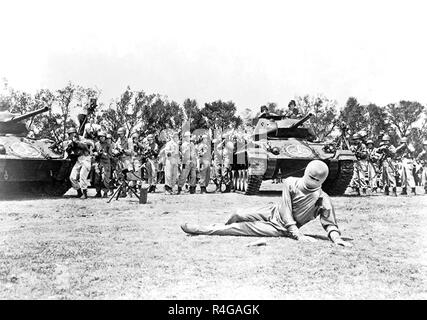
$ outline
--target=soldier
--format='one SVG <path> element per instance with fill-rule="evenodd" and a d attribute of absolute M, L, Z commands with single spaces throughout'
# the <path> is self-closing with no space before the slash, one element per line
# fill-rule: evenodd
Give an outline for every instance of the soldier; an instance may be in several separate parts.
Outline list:
<path fill-rule="evenodd" d="M 108 197 L 109 188 L 110 188 L 111 165 L 111 161 L 112 151 L 110 143 L 107 141 L 105 131 L 98 131 L 98 138 L 100 140 L 95 143 L 95 150 L 94 154 L 96 165 L 95 173 L 96 187 L 96 193 L 95 197 L 101 197 L 101 188 L 103 191 L 103 196 L 104 198 Z"/>
<path fill-rule="evenodd" d="M 116 142 L 113 150 L 113 154 L 118 158 L 121 163 L 117 165 L 124 167 L 122 169 L 126 169 L 130 171 L 134 171 L 133 166 L 131 161 L 132 151 L 129 145 L 129 142 L 125 135 L 126 133 L 126 129 L 122 127 L 120 128 L 119 128 L 117 132 L 118 134 L 118 138 Z"/>
<path fill-rule="evenodd" d="M 77 190 L 77 197 L 83 199 L 87 199 L 88 177 L 89 173 L 91 169 L 91 153 L 90 148 L 87 143 L 80 141 L 79 136 L 75 128 L 71 128 L 67 131 L 69 138 L 69 140 L 66 148 L 66 152 L 69 158 L 76 159 L 75 165 L 74 165 L 69 178 L 74 189 Z"/>
<path fill-rule="evenodd" d="M 211 144 L 208 135 L 204 134 L 202 137 L 202 141 L 198 144 L 197 149 L 198 154 L 199 158 L 200 168 L 200 178 L 199 182 L 201 191 L 202 194 L 207 192 L 207 188 L 209 184 L 210 178 L 211 155 Z"/>
<path fill-rule="evenodd" d="M 98 131 L 102 130 L 100 125 L 95 123 L 95 115 L 91 114 L 93 115 L 89 115 L 88 118 L 89 122 L 85 124 L 83 134 L 83 138 L 95 141 L 97 138 Z"/>
<path fill-rule="evenodd" d="M 187 131 L 183 135 L 184 140 L 181 147 L 182 165 L 182 170 L 178 182 L 178 190 L 177 194 L 180 194 L 185 183 L 189 177 L 190 194 L 194 194 L 196 189 L 196 179 L 197 157 L 197 153 L 195 145 L 190 141 L 191 134 Z"/>
<path fill-rule="evenodd" d="M 166 144 L 164 149 L 165 157 L 165 192 L 170 193 L 168 194 L 173 194 L 173 189 L 176 183 L 178 175 L 178 168 L 180 152 L 179 151 L 179 136 L 177 132 L 175 132 L 170 139 Z"/>
<path fill-rule="evenodd" d="M 227 222 L 223 225 L 217 224 L 206 226 L 200 226 L 192 224 L 183 224 L 181 227 L 184 232 L 195 235 L 201 234 L 208 235 L 253 236 L 276 237 L 290 237 L 298 241 L 311 242 L 316 242 L 314 238 L 305 235 L 299 230 L 302 226 L 319 216 L 321 224 L 331 241 L 338 245 L 351 247 L 352 244 L 343 240 L 337 225 L 334 208 L 330 198 L 321 188 L 322 184 L 326 179 L 329 171 L 328 167 L 324 162 L 317 160 L 313 160 L 307 165 L 303 178 L 289 177 L 285 179 L 281 199 L 278 203 L 265 207 L 246 210 L 243 212 L 237 212 L 231 216 Z"/>
<path fill-rule="evenodd" d="M 291 100 L 288 105 L 288 110 L 286 116 L 290 118 L 298 118 L 302 117 L 302 115 L 299 109 L 296 105 L 296 104 L 295 100 Z"/>
<path fill-rule="evenodd" d="M 377 151 L 379 155 L 379 167 L 381 172 L 382 182 L 384 189 L 384 194 L 389 196 L 389 188 L 392 187 L 392 194 L 397 197 L 396 188 L 396 176 L 395 178 L 396 172 L 395 165 L 393 159 L 395 155 L 396 150 L 394 146 L 390 144 L 390 135 L 384 134 L 382 138 L 382 142 L 380 146 Z"/>
<path fill-rule="evenodd" d="M 427 140 L 424 140 L 423 143 L 423 151 L 418 155 L 416 159 L 418 163 L 420 163 L 422 166 L 422 176 L 421 180 L 423 185 L 424 185 L 425 194 L 427 194 Z"/>
<path fill-rule="evenodd" d="M 222 140 L 215 148 L 216 152 L 215 153 L 214 163 L 215 171 L 215 183 L 217 186 L 216 192 L 221 190 L 221 183 L 224 183 L 225 187 L 224 193 L 227 193 L 231 191 L 232 184 L 231 175 L 231 167 L 233 159 L 234 143 L 230 140 L 226 134 L 222 134 Z M 217 181 L 218 177 L 220 177 L 220 181 Z"/>
<path fill-rule="evenodd" d="M 159 148 L 158 144 L 154 140 L 154 135 L 150 134 L 145 138 L 147 138 L 146 151 L 146 159 L 145 166 L 147 177 L 147 181 L 150 186 L 148 192 L 155 192 L 156 188 L 157 178 L 157 173 L 158 165 L 157 158 L 159 154 Z"/>
<path fill-rule="evenodd" d="M 401 171 L 400 171 L 402 190 L 401 195 L 407 195 L 407 188 L 410 187 L 412 195 L 416 195 L 416 191 L 415 182 L 413 175 L 414 162 L 413 159 L 412 152 L 409 147 L 407 142 L 408 142 L 406 137 L 401 138 L 401 144 L 396 150 L 396 160 L 401 163 Z"/>
<path fill-rule="evenodd" d="M 351 150 L 355 155 L 357 160 L 354 164 L 354 169 L 352 178 L 354 187 L 356 192 L 359 197 L 360 195 L 360 189 L 362 189 L 362 193 L 366 195 L 366 188 L 367 188 L 365 180 L 365 173 L 367 170 L 367 152 L 365 144 L 362 141 L 361 136 L 358 132 L 352 136 L 353 143 Z"/>
<path fill-rule="evenodd" d="M 374 148 L 374 143 L 372 139 L 368 139 L 366 143 L 367 145 L 367 164 L 368 176 L 369 188 L 370 186 L 372 192 L 377 192 L 377 170 L 378 156 L 376 148 Z"/>
<path fill-rule="evenodd" d="M 113 155 L 113 150 L 115 150 L 115 143 L 111 134 L 107 132 L 106 137 L 106 142 L 111 145 L 110 146 L 112 152 L 110 156 L 110 161 L 111 175 L 110 173 L 109 196 L 111 196 L 112 195 L 116 185 L 117 179 L 116 169 L 117 167 L 117 158 Z"/>

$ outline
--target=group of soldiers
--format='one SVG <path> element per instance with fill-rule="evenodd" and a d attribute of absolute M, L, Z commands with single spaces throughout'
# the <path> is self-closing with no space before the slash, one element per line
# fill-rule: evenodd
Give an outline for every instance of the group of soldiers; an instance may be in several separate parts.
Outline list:
<path fill-rule="evenodd" d="M 364 131 L 352 135 L 351 149 L 354 153 L 357 159 L 354 165 L 353 177 L 350 185 L 355 191 L 357 195 L 366 194 L 368 188 L 373 192 L 383 189 L 385 195 L 392 195 L 397 196 L 397 189 L 398 183 L 400 180 L 401 191 L 400 195 L 407 195 L 410 190 L 411 195 L 416 195 L 416 176 L 421 172 L 421 179 L 426 194 L 427 192 L 427 140 L 423 140 L 423 151 L 416 155 L 413 146 L 408 143 L 408 139 L 404 137 L 400 139 L 399 146 L 396 147 L 391 144 L 389 134 L 384 134 L 379 137 L 379 144 L 376 148 L 373 139 L 367 139 Z"/>
<path fill-rule="evenodd" d="M 197 182 L 200 187 L 200 193 L 208 193 L 207 188 L 211 180 L 216 186 L 215 192 L 230 192 L 232 184 L 231 177 L 231 164 L 233 160 L 234 142 L 230 135 L 223 135 L 216 139 L 211 139 L 209 134 L 196 135 L 186 131 L 181 134 L 176 131 L 171 130 L 163 136 L 167 141 L 161 149 L 153 134 L 143 135 L 137 132 L 132 133 L 129 139 L 126 130 L 123 126 L 116 131 L 117 140 L 114 140 L 112 135 L 105 132 L 91 117 L 82 132 L 73 127 L 67 129 L 68 139 L 65 144 L 66 157 L 76 160 L 70 175 L 72 186 L 77 192 L 77 197 L 87 199 L 87 188 L 92 187 L 96 189 L 96 197 L 110 197 L 122 179 L 129 181 L 128 188 L 139 188 L 148 183 L 148 192 L 155 192 L 158 181 L 164 179 L 164 191 L 168 194 L 182 194 L 184 186 L 188 189 L 190 194 L 196 193 Z M 132 192 L 123 188 L 121 196 L 131 196 Z"/>

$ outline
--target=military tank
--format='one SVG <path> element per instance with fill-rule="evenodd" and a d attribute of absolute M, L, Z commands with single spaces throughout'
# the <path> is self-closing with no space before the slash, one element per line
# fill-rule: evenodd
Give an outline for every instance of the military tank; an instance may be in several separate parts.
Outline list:
<path fill-rule="evenodd" d="M 279 177 L 284 178 L 291 176 L 299 177 L 303 175 L 306 165 L 312 160 L 316 159 L 324 161 L 329 166 L 329 175 L 322 188 L 327 193 L 334 196 L 343 195 L 353 175 L 353 164 L 356 159 L 354 154 L 350 150 L 346 150 L 333 143 L 327 143 L 315 142 L 316 137 L 312 129 L 303 125 L 313 114 L 309 114 L 299 119 L 293 119 L 282 116 L 267 116 L 259 119 L 250 139 L 236 143 L 232 167 L 231 166 L 233 190 L 249 195 L 258 194 L 263 180 L 275 179 Z"/>
<path fill-rule="evenodd" d="M 0 197 L 6 194 L 30 194 L 36 196 L 62 196 L 71 186 L 68 178 L 73 166 L 72 161 L 53 151 L 54 142 L 47 139 L 35 139 L 28 137 L 28 129 L 23 121 L 34 116 L 48 111 L 49 107 L 45 107 L 26 114 L 20 115 L 14 114 L 7 111 L 0 112 Z"/>

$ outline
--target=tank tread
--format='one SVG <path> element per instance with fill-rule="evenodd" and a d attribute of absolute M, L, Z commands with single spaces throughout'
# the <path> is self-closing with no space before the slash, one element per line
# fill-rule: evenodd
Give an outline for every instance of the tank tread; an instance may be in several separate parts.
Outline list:
<path fill-rule="evenodd" d="M 258 194 L 259 190 L 263 180 L 263 176 L 251 175 L 249 177 L 248 175 L 247 188 L 245 191 L 245 195 L 254 195 Z"/>
<path fill-rule="evenodd" d="M 332 179 L 328 180 L 324 183 L 322 188 L 328 195 L 333 196 L 340 196 L 344 194 L 352 178 L 353 174 L 353 161 L 349 160 L 339 161 L 338 174 Z"/>

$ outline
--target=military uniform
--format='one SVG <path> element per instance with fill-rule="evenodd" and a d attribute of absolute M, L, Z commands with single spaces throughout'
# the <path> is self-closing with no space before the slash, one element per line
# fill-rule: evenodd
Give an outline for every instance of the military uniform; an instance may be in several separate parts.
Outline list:
<path fill-rule="evenodd" d="M 407 188 L 409 187 L 411 188 L 411 192 L 414 196 L 416 194 L 415 187 L 415 180 L 413 174 L 414 162 L 413 158 L 412 153 L 409 149 L 406 141 L 396 149 L 396 161 L 400 163 L 401 167 L 400 172 L 402 191 L 402 195 L 407 195 Z"/>
<path fill-rule="evenodd" d="M 115 148 L 114 152 L 117 154 L 121 154 L 118 157 L 120 163 L 118 163 L 119 169 L 120 170 L 126 169 L 130 171 L 134 170 L 132 162 L 132 152 L 127 138 L 123 136 L 124 137 L 119 137 L 115 143 Z"/>
<path fill-rule="evenodd" d="M 207 188 L 209 184 L 210 178 L 211 155 L 211 147 L 210 143 L 207 138 L 204 138 L 204 140 L 198 144 L 197 149 L 198 154 L 199 158 L 200 178 L 199 182 L 201 190 L 201 193 L 205 193 Z"/>
<path fill-rule="evenodd" d="M 422 173 L 421 182 L 424 186 L 425 193 L 427 194 L 427 150 L 425 149 L 424 149 L 416 158 L 419 164 L 420 163 L 422 166 Z M 424 144 L 424 148 L 426 148 L 427 144 L 427 141 L 426 141 L 422 144 Z"/>
<path fill-rule="evenodd" d="M 110 187 L 111 165 L 111 161 L 112 151 L 110 143 L 105 140 L 101 142 L 101 140 L 95 143 L 95 160 L 97 164 L 97 168 L 95 170 L 95 174 L 96 188 L 97 192 L 96 196 L 101 196 L 101 188 L 104 192 L 104 197 L 107 197 Z"/>
<path fill-rule="evenodd" d="M 87 198 L 87 190 L 89 183 L 88 177 L 91 169 L 91 151 L 87 143 L 85 142 L 70 140 L 67 146 L 66 151 L 69 156 L 73 155 L 76 159 L 75 165 L 73 167 L 69 178 L 74 189 L 77 190 L 77 197 Z"/>
<path fill-rule="evenodd" d="M 178 193 L 180 193 L 184 184 L 186 183 L 187 179 L 189 179 L 190 193 L 195 193 L 196 183 L 197 155 L 196 146 L 190 141 L 183 141 L 181 148 L 182 164 L 181 173 L 179 177 L 178 186 Z M 186 133 L 185 136 L 190 137 Z"/>
<path fill-rule="evenodd" d="M 157 143 L 153 141 L 150 143 L 148 140 L 146 151 L 146 157 L 145 168 L 147 176 L 147 181 L 150 186 L 148 192 L 154 192 L 156 187 L 157 182 L 157 178 L 158 164 L 157 159 L 159 152 L 159 148 Z"/>
<path fill-rule="evenodd" d="M 355 154 L 357 160 L 354 164 L 353 176 L 351 185 L 353 185 L 358 195 L 360 195 L 360 189 L 364 193 L 366 193 L 366 189 L 367 187 L 365 179 L 365 174 L 367 171 L 367 150 L 366 145 L 359 139 L 361 139 L 360 135 L 355 134 L 353 137 L 354 140 L 357 141 L 357 145 L 353 145 L 351 149 Z"/>
<path fill-rule="evenodd" d="M 174 187 L 177 181 L 178 173 L 179 156 L 180 154 L 178 142 L 171 138 L 166 144 L 164 148 L 165 160 L 165 191 L 171 193 L 172 193 Z"/>
<path fill-rule="evenodd" d="M 367 147 L 366 151 L 367 155 L 367 165 L 368 183 L 371 190 L 372 191 L 376 191 L 378 186 L 378 164 L 378 158 L 377 149 L 373 147 L 373 141 L 368 139 L 367 143 Z"/>
<path fill-rule="evenodd" d="M 391 186 L 394 195 L 396 195 L 396 170 L 394 160 L 394 158 L 396 151 L 395 147 L 389 144 L 390 139 L 388 136 L 384 136 L 382 140 L 382 144 L 377 150 L 378 155 L 379 159 L 379 163 L 381 174 L 381 178 L 384 189 L 385 195 L 389 195 L 389 189 Z"/>

